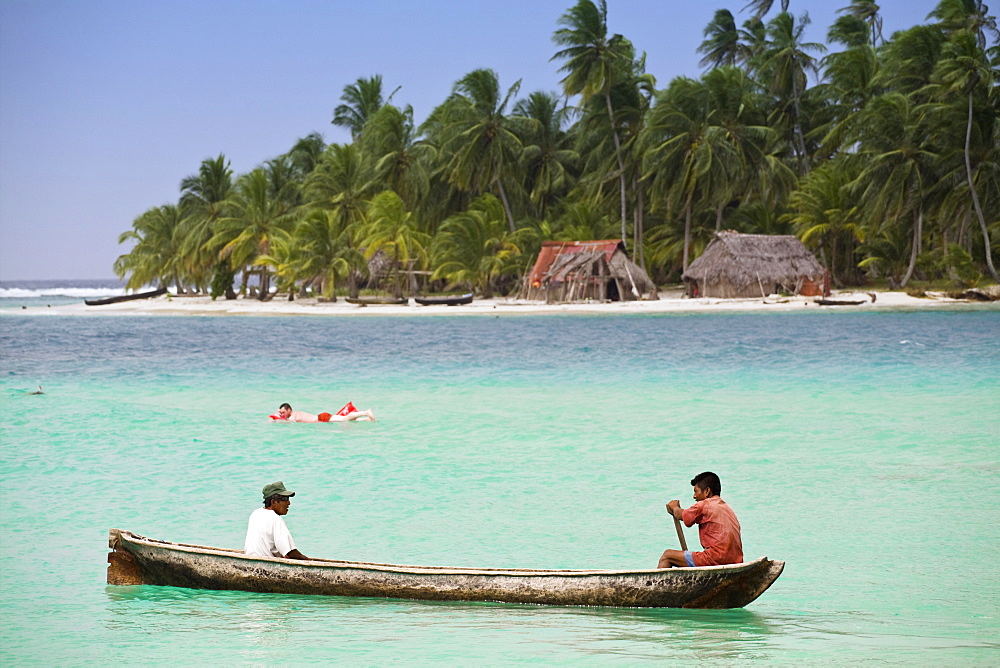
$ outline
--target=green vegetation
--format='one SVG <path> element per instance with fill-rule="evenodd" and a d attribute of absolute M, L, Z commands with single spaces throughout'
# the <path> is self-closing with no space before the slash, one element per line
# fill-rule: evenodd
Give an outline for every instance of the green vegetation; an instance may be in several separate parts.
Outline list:
<path fill-rule="evenodd" d="M 492 69 L 471 70 L 419 127 L 410 108 L 393 105 L 378 75 L 346 85 L 331 122 L 350 130 L 352 143 L 326 145 L 317 133 L 301 139 L 287 153 L 235 178 L 224 155 L 203 161 L 197 174 L 183 179 L 178 204 L 155 207 L 138 216 L 119 242 L 135 244 L 114 266 L 131 289 L 153 284 L 232 298 L 231 282 L 240 275 L 244 293 L 253 275 L 262 299 L 273 289 L 300 294 L 308 288 L 334 300 L 338 290 L 353 296 L 376 279 L 381 288 L 401 295 L 419 275 L 439 289 L 474 289 L 485 296 L 512 292 L 545 239 L 577 240 L 619 237 L 658 283 L 673 282 L 719 230 L 798 235 L 831 271 L 835 286 L 940 282 L 963 287 L 998 275 L 993 258 L 1000 248 L 1000 54 L 996 22 L 980 0 L 942 0 L 922 24 L 884 38 L 878 6 L 870 0 L 851 0 L 827 33 L 834 50 L 802 39 L 809 16 L 790 13 L 789 0 L 769 19 L 773 1 L 750 1 L 752 16 L 739 27 L 731 11 L 719 9 L 704 31 L 702 78 L 677 77 L 661 90 L 627 37 L 608 33 L 606 1 L 580 0 L 561 17 L 553 35 L 564 93 L 534 92 L 518 100 L 520 82 L 501 82 Z"/>

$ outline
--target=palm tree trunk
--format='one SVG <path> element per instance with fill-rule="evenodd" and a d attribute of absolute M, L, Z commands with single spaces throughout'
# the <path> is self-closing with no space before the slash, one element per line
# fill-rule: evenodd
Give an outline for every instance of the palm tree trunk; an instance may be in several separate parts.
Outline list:
<path fill-rule="evenodd" d="M 793 88 L 794 108 L 795 116 L 793 130 L 793 134 L 795 135 L 796 151 L 799 155 L 799 176 L 803 176 L 807 173 L 806 150 L 801 125 L 801 119 L 800 96 L 797 78 L 793 72 Z"/>
<path fill-rule="evenodd" d="M 508 223 L 510 232 L 515 234 L 516 230 L 515 224 L 504 188 L 501 179 L 497 178 L 496 182 L 501 201 L 503 205 L 505 213 Z"/>
<path fill-rule="evenodd" d="M 905 288 L 915 269 L 916 259 L 920 252 L 922 233 L 922 209 L 918 204 L 918 209 L 914 212 L 915 218 L 913 237 L 911 248 L 911 255 L 907 271 L 901 282 L 900 287 Z"/>
<path fill-rule="evenodd" d="M 398 246 L 395 247 L 394 258 L 393 265 L 395 269 L 395 275 L 393 296 L 398 299 L 402 297 L 402 279 L 400 275 L 400 260 L 398 252 Z"/>
<path fill-rule="evenodd" d="M 266 268 L 261 268 L 259 275 L 259 280 L 260 292 L 258 296 L 258 301 L 266 301 L 269 295 L 270 279 L 270 275 Z"/>
<path fill-rule="evenodd" d="M 839 279 L 837 269 L 837 262 L 839 254 L 839 240 L 838 235 L 834 233 L 831 240 L 831 248 L 830 271 L 834 285 L 838 288 L 842 286 L 842 281 Z"/>
<path fill-rule="evenodd" d="M 620 140 L 615 126 L 614 115 L 609 92 L 605 92 L 605 100 L 611 126 L 613 139 L 619 171 L 620 191 L 621 221 L 621 235 L 622 243 L 627 246 L 627 217 L 626 184 L 624 161 L 621 152 Z"/>
<path fill-rule="evenodd" d="M 633 183 L 635 194 L 636 204 L 634 212 L 634 255 L 633 259 L 645 270 L 646 268 L 644 258 L 644 243 L 643 239 L 644 231 L 644 196 L 642 188 L 637 178 L 633 178 Z"/>
<path fill-rule="evenodd" d="M 684 240 L 682 264 L 682 271 L 686 271 L 688 267 L 692 216 L 692 209 L 693 191 L 689 196 L 685 205 L 685 221 Z"/>
<path fill-rule="evenodd" d="M 967 125 L 964 150 L 964 156 L 968 182 L 974 206 L 980 225 L 983 236 L 985 254 L 988 268 L 994 280 L 1000 282 L 997 271 L 993 263 L 988 229 L 986 225 L 973 179 L 970 155 L 970 144 L 973 116 L 973 98 L 972 89 L 970 88 L 968 99 L 968 108 Z"/>

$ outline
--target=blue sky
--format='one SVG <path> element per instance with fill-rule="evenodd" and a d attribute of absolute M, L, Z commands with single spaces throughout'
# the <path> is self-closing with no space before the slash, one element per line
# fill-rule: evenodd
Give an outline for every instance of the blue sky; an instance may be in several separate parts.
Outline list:
<path fill-rule="evenodd" d="M 505 88 L 522 79 L 521 97 L 537 90 L 558 91 L 560 76 L 551 39 L 559 18 L 576 0 L 510 0 L 486 3 L 457 0 L 0 0 L 0 280 L 111 278 L 114 259 L 129 248 L 116 242 L 145 209 L 178 201 L 180 180 L 196 172 L 201 160 L 224 153 L 238 174 L 288 150 L 298 138 L 319 131 L 329 143 L 349 140 L 345 132 L 329 123 L 344 87 L 359 78 L 381 73 L 386 92 L 401 86 L 393 102 L 413 105 L 418 123 L 447 96 L 456 80 L 475 68 L 496 69 Z M 621 33 L 647 54 L 647 69 L 663 88 L 676 75 L 698 76 L 701 33 L 717 8 L 728 7 L 742 23 L 745 0 L 608 0 L 609 32 Z M 886 34 L 923 22 L 937 0 L 880 0 Z M 790 11 L 810 14 L 809 41 L 824 42 L 827 28 L 849 0 L 791 0 Z"/>

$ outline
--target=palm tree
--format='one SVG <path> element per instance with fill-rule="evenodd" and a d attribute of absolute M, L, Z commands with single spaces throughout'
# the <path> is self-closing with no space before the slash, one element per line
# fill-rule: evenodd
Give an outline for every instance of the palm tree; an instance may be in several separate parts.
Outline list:
<path fill-rule="evenodd" d="M 760 73 L 770 83 L 769 90 L 777 97 L 779 114 L 790 116 L 792 141 L 800 175 L 805 174 L 809 168 L 807 151 L 802 127 L 803 117 L 801 105 L 804 93 L 807 87 L 807 72 L 818 74 L 818 65 L 808 51 L 824 51 L 825 47 L 818 43 L 807 43 L 802 41 L 805 28 L 809 25 L 808 15 L 804 14 L 797 23 L 792 15 L 783 11 L 768 24 L 767 31 L 771 41 L 760 57 Z"/>
<path fill-rule="evenodd" d="M 866 230 L 859 222 L 857 206 L 849 187 L 858 174 L 851 161 L 842 159 L 827 162 L 808 174 L 789 198 L 790 213 L 785 216 L 786 220 L 794 225 L 797 236 L 808 246 L 819 248 L 822 260 L 829 268 L 833 280 L 838 286 L 855 278 L 856 262 L 852 261 L 859 242 L 865 242 Z"/>
<path fill-rule="evenodd" d="M 257 256 L 253 261 L 253 266 L 264 268 L 273 268 L 273 274 L 277 279 L 276 292 L 288 291 L 288 301 L 294 301 L 294 284 L 302 276 L 301 263 L 297 261 L 297 250 L 293 240 L 290 235 L 274 235 L 270 240 L 268 251 Z M 260 299 L 265 298 L 263 289 Z"/>
<path fill-rule="evenodd" d="M 233 173 L 225 156 L 221 154 L 216 158 L 203 160 L 196 175 L 185 177 L 181 183 L 180 205 L 183 210 L 180 253 L 187 272 L 197 277 L 196 282 L 200 287 L 212 272 L 229 276 L 233 273 L 227 262 L 218 259 L 218 248 L 213 248 L 209 243 L 214 233 L 214 225 L 225 213 L 229 199 L 233 192 Z M 235 297 L 230 287 L 226 298 Z"/>
<path fill-rule="evenodd" d="M 305 186 L 305 200 L 313 207 L 334 211 L 343 226 L 357 225 L 363 221 L 368 201 L 375 194 L 376 183 L 370 158 L 355 144 L 331 144 L 326 150 L 319 163 L 307 180 Z"/>
<path fill-rule="evenodd" d="M 429 163 L 433 156 L 433 149 L 429 144 L 419 141 L 414 122 L 412 106 L 401 109 L 386 103 L 370 117 L 360 141 L 362 151 L 373 163 L 373 180 L 397 192 L 410 209 L 417 207 L 430 189 L 430 178 Z"/>
<path fill-rule="evenodd" d="M 994 42 L 999 36 L 996 18 L 987 14 L 989 7 L 981 0 L 941 0 L 927 18 L 937 19 L 937 26 L 948 35 L 961 30 L 966 30 L 975 35 L 979 48 L 986 49 L 988 42 L 988 34 L 993 36 Z"/>
<path fill-rule="evenodd" d="M 859 208 L 872 224 L 905 229 L 907 218 L 913 220 L 910 229 L 910 255 L 905 274 L 900 282 L 900 287 L 905 287 L 913 274 L 921 248 L 924 231 L 926 185 L 936 180 L 931 170 L 937 155 L 932 149 L 927 117 L 923 110 L 907 96 L 900 93 L 888 93 L 875 99 L 861 112 L 862 118 L 858 125 L 860 154 L 864 166 L 854 183 L 859 199 Z"/>
<path fill-rule="evenodd" d="M 520 88 L 519 80 L 502 95 L 497 74 L 493 70 L 479 69 L 471 72 L 456 83 L 452 95 L 432 113 L 429 123 L 438 129 L 441 154 L 449 157 L 444 168 L 448 181 L 461 190 L 479 194 L 495 191 L 503 205 L 510 231 L 516 231 L 515 221 L 508 196 L 507 187 L 518 182 L 516 173 L 522 157 L 523 146 L 512 122 L 506 115 L 507 106 Z"/>
<path fill-rule="evenodd" d="M 752 17 L 743 23 L 739 32 L 739 63 L 751 74 L 755 73 L 761 57 L 768 44 L 767 35 L 767 27 L 760 18 Z"/>
<path fill-rule="evenodd" d="M 518 133 L 524 146 L 523 157 L 526 168 L 527 190 L 538 217 L 543 219 L 556 198 L 566 194 L 574 181 L 575 168 L 580 156 L 571 146 L 571 139 L 565 129 L 571 110 L 559 101 L 556 95 L 539 91 L 516 103 L 513 111 L 516 124 L 518 118 L 525 122 L 518 123 Z"/>
<path fill-rule="evenodd" d="M 758 20 L 762 19 L 770 10 L 775 0 L 751 0 L 743 9 L 750 9 L 753 17 Z M 788 12 L 789 0 L 781 0 L 781 12 Z"/>
<path fill-rule="evenodd" d="M 893 35 L 893 39 L 880 49 L 879 57 L 880 65 L 879 76 L 876 83 L 888 90 L 912 95 L 917 94 L 923 102 L 929 99 L 926 89 L 939 59 L 945 38 L 941 30 L 937 26 L 919 25 Z"/>
<path fill-rule="evenodd" d="M 308 282 L 319 281 L 322 294 L 327 300 L 336 301 L 335 289 L 338 280 L 346 278 L 348 282 L 348 290 L 351 297 L 359 296 L 354 275 L 366 269 L 364 258 L 354 245 L 350 228 L 342 217 L 330 210 L 314 209 L 306 214 L 296 227 L 293 236 L 294 243 L 299 252 L 297 264 L 301 276 L 306 277 Z"/>
<path fill-rule="evenodd" d="M 736 67 L 720 67 L 707 73 L 702 79 L 710 122 L 721 133 L 719 140 L 729 145 L 732 158 L 720 169 L 713 170 L 715 180 L 708 184 L 706 202 L 715 207 L 715 232 L 722 230 L 725 207 L 735 200 L 746 200 L 756 197 L 777 204 L 788 189 L 788 182 L 794 179 L 776 155 L 777 135 L 766 123 L 766 103 L 759 86 L 742 70 Z"/>
<path fill-rule="evenodd" d="M 383 99 L 382 88 L 382 77 L 379 73 L 368 78 L 358 78 L 355 83 L 345 86 L 341 98 L 344 103 L 335 107 L 332 124 L 349 129 L 353 139 L 357 140 L 370 117 L 385 104 L 389 102 L 396 91 L 391 94 L 388 99 Z"/>
<path fill-rule="evenodd" d="M 869 34 L 869 27 L 862 19 L 852 15 L 840 17 L 836 19 L 829 29 L 827 35 L 828 41 L 842 44 L 849 48 L 856 48 L 868 44 Z"/>
<path fill-rule="evenodd" d="M 851 16 L 845 16 L 838 18 L 828 33 L 828 41 L 845 44 L 848 48 L 843 51 L 829 54 L 823 60 L 827 83 L 818 85 L 827 105 L 825 122 L 818 122 L 814 134 L 824 136 L 818 151 L 821 158 L 836 154 L 842 148 L 845 137 L 851 134 L 850 125 L 858 120 L 857 112 L 866 106 L 870 100 L 881 91 L 878 83 L 879 63 L 875 49 L 868 44 L 867 37 L 868 28 L 861 19 Z"/>
<path fill-rule="evenodd" d="M 314 132 L 298 140 L 292 148 L 286 155 L 292 166 L 294 177 L 297 181 L 303 182 L 308 175 L 313 171 L 319 162 L 326 147 L 323 137 L 318 133 Z"/>
<path fill-rule="evenodd" d="M 435 267 L 431 280 L 446 279 L 452 285 L 466 284 L 477 289 L 484 298 L 491 298 L 498 280 L 504 276 L 516 276 L 523 269 L 518 261 L 522 256 L 523 245 L 527 238 L 528 230 L 524 228 L 511 233 L 506 227 L 503 207 L 497 198 L 489 194 L 484 194 L 476 199 L 467 211 L 453 215 L 444 221 L 431 246 Z"/>
<path fill-rule="evenodd" d="M 634 51 L 630 42 L 618 34 L 608 37 L 606 0 L 600 0 L 597 6 L 590 0 L 581 0 L 559 19 L 559 25 L 565 26 L 554 33 L 553 40 L 556 44 L 565 48 L 555 54 L 551 60 L 562 59 L 566 61 L 558 71 L 567 73 L 562 82 L 566 96 L 580 95 L 585 106 L 594 95 L 603 97 L 608 118 L 617 161 L 620 195 L 622 243 L 627 243 L 627 178 L 616 116 L 612 103 L 611 92 L 617 83 L 628 76 L 633 67 Z"/>
<path fill-rule="evenodd" d="M 615 221 L 611 219 L 600 209 L 585 201 L 578 201 L 567 204 L 557 222 L 557 228 L 552 237 L 557 240 L 570 241 L 580 241 L 609 238 L 614 233 Z"/>
<path fill-rule="evenodd" d="M 378 252 L 382 251 L 392 258 L 392 269 L 395 275 L 394 288 L 396 297 L 402 297 L 403 287 L 399 274 L 402 267 L 410 268 L 411 260 L 421 269 L 426 266 L 428 259 L 429 234 L 421 232 L 412 212 L 407 211 L 401 198 L 394 191 L 383 191 L 374 197 L 370 204 L 366 223 L 361 231 L 361 246 L 365 248 L 365 258 L 369 259 Z"/>
<path fill-rule="evenodd" d="M 884 225 L 867 233 L 865 242 L 859 246 L 859 252 L 864 258 L 858 263 L 859 269 L 873 270 L 878 274 L 888 275 L 890 279 L 890 286 L 894 285 L 897 281 L 896 277 L 906 272 L 910 262 L 909 257 L 910 253 L 908 248 L 912 241 L 910 231 L 901 225 Z"/>
<path fill-rule="evenodd" d="M 704 31 L 705 40 L 697 47 L 697 52 L 705 54 L 699 63 L 702 67 L 713 68 L 725 65 L 735 65 L 741 61 L 740 36 L 734 17 L 728 9 L 717 9 L 713 18 Z"/>
<path fill-rule="evenodd" d="M 866 32 L 870 37 L 870 43 L 872 48 L 877 47 L 879 40 L 885 41 L 882 35 L 882 19 L 879 13 L 880 6 L 873 0 L 851 0 L 850 5 L 844 8 L 838 9 L 838 13 L 845 13 L 845 18 L 849 17 L 864 22 L 867 27 Z"/>
<path fill-rule="evenodd" d="M 268 178 L 268 196 L 288 211 L 303 204 L 303 195 L 304 183 L 300 176 L 302 171 L 292 160 L 288 153 L 266 161 L 262 167 Z"/>
<path fill-rule="evenodd" d="M 974 126 L 974 103 L 977 96 L 985 102 L 993 87 L 994 73 L 975 35 L 970 30 L 962 29 L 954 33 L 946 43 L 934 77 L 941 89 L 943 100 L 949 100 L 955 95 L 963 95 L 967 101 L 967 109 L 963 156 L 968 188 L 983 237 L 986 262 L 990 273 L 995 280 L 1000 281 L 993 262 L 988 228 L 982 209 L 975 182 L 971 154 L 974 130 L 977 144 L 982 143 L 984 134 L 987 140 L 991 139 L 989 132 Z M 995 124 L 998 120 L 995 111 L 989 118 Z M 993 152 L 998 149 L 993 145 Z"/>
<path fill-rule="evenodd" d="M 135 245 L 129 253 L 119 256 L 115 261 L 114 270 L 119 279 L 128 276 L 125 288 L 133 290 L 155 283 L 161 288 L 172 280 L 179 294 L 184 292 L 185 262 L 180 250 L 184 221 L 181 208 L 175 205 L 165 205 L 147 210 L 133 221 L 133 229 L 119 235 L 118 244 L 135 241 Z"/>
<path fill-rule="evenodd" d="M 696 197 L 704 197 L 712 191 L 712 186 L 727 182 L 730 176 L 727 170 L 739 158 L 724 129 L 712 123 L 708 90 L 704 84 L 679 76 L 659 96 L 651 112 L 644 143 L 650 147 L 645 153 L 643 178 L 650 182 L 652 192 L 656 194 L 653 204 L 663 206 L 668 210 L 681 213 L 684 218 L 684 237 L 682 271 L 687 269 L 690 252 L 693 213 Z"/>
<path fill-rule="evenodd" d="M 233 267 L 246 267 L 254 265 L 260 256 L 269 255 L 272 241 L 276 238 L 285 238 L 289 236 L 293 221 L 293 214 L 284 202 L 270 197 L 271 185 L 265 169 L 257 168 L 237 180 L 235 195 L 231 199 L 229 214 L 217 220 L 216 232 L 210 242 L 221 248 L 219 258 L 228 258 Z M 260 300 L 269 298 L 270 274 L 266 265 L 259 269 Z"/>

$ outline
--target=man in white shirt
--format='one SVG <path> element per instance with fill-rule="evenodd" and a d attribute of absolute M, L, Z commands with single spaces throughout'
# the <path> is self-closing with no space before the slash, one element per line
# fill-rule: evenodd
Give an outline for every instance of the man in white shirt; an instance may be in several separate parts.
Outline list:
<path fill-rule="evenodd" d="M 290 504 L 290 498 L 296 494 L 286 489 L 280 480 L 263 487 L 264 507 L 255 510 L 250 516 L 244 550 L 245 554 L 254 556 L 275 557 L 305 560 L 309 558 L 298 551 L 282 517 L 287 514 Z"/>

